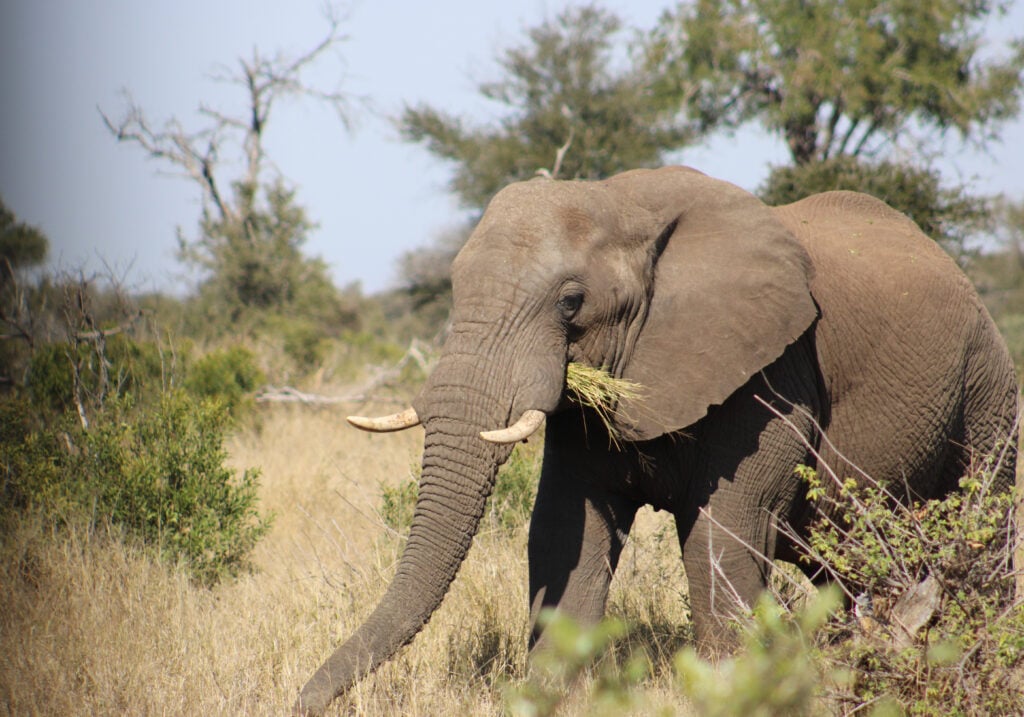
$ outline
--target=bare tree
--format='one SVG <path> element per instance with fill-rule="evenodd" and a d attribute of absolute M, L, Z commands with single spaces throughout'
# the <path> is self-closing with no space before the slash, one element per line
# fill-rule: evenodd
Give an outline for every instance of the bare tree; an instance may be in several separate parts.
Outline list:
<path fill-rule="evenodd" d="M 198 113 L 212 122 L 207 127 L 195 132 L 187 132 L 175 116 L 166 121 L 161 129 L 156 129 L 143 110 L 126 91 L 128 105 L 121 119 L 115 122 L 101 109 L 100 114 L 106 126 L 119 141 L 137 144 L 151 157 L 169 162 L 198 184 L 203 191 L 204 209 L 213 208 L 222 220 L 238 220 L 235 208 L 225 200 L 217 174 L 221 152 L 229 134 L 240 135 L 245 161 L 245 170 L 239 182 L 249 185 L 258 184 L 266 158 L 263 143 L 264 134 L 272 109 L 279 101 L 294 98 L 309 98 L 325 103 L 334 110 L 346 129 L 352 128 L 352 97 L 338 90 L 328 91 L 307 85 L 301 78 L 305 70 L 348 39 L 341 31 L 341 18 L 332 7 L 326 10 L 329 27 L 327 34 L 311 49 L 294 58 L 281 51 L 268 58 L 255 46 L 250 58 L 237 58 L 238 70 L 221 67 L 213 76 L 216 81 L 238 86 L 247 92 L 248 105 L 244 113 L 230 114 L 217 110 L 205 103 L 200 103 Z"/>
<path fill-rule="evenodd" d="M 117 140 L 137 145 L 151 157 L 168 164 L 199 187 L 203 196 L 199 238 L 190 241 L 179 229 L 179 257 L 214 276 L 224 272 L 233 291 L 240 284 L 275 284 L 274 291 L 238 291 L 241 304 L 250 304 L 248 297 L 270 295 L 269 305 L 292 298 L 298 278 L 309 278 L 311 270 L 321 285 L 326 280 L 325 267 L 316 262 L 305 264 L 298 250 L 312 224 L 293 202 L 293 191 L 286 188 L 279 174 L 265 181 L 268 162 L 264 146 L 265 132 L 273 109 L 285 100 L 310 99 L 332 108 L 347 131 L 351 129 L 355 103 L 366 102 L 337 89 L 325 90 L 304 80 L 306 70 L 337 50 L 347 37 L 341 30 L 342 17 L 332 6 L 325 10 L 329 30 L 311 49 L 295 56 L 281 51 L 269 57 L 255 47 L 248 58 L 238 57 L 236 68 L 220 67 L 213 79 L 244 90 L 247 105 L 235 113 L 223 111 L 201 102 L 197 111 L 207 125 L 197 131 L 187 131 L 176 116 L 157 126 L 127 92 L 127 108 L 117 121 L 101 110 L 102 121 Z M 236 147 L 242 154 L 242 170 L 235 176 L 227 178 L 221 159 Z M 258 199 L 261 188 L 264 194 L 263 207 Z"/>

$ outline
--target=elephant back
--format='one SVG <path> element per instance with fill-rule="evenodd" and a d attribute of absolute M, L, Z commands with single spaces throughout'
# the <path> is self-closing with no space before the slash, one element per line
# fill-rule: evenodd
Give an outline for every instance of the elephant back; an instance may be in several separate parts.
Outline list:
<path fill-rule="evenodd" d="M 1016 383 L 1013 366 L 1003 340 L 968 278 L 951 258 L 910 219 L 873 197 L 853 192 L 827 192 L 773 210 L 807 250 L 815 270 L 810 289 L 821 313 L 813 333 L 821 372 L 831 411 L 827 433 L 846 462 L 879 479 L 897 482 L 916 476 L 915 490 L 925 496 L 945 490 L 949 477 L 925 477 L 948 454 L 950 441 L 965 445 L 973 439 L 970 413 L 988 412 L 988 431 L 1008 429 L 1016 410 Z M 880 447 L 877 436 L 886 436 Z"/>

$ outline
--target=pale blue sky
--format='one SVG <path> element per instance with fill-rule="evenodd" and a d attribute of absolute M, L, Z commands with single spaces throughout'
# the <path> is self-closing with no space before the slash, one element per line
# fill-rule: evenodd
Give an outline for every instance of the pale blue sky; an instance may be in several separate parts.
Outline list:
<path fill-rule="evenodd" d="M 124 105 L 119 91 L 127 88 L 154 121 L 177 115 L 187 127 L 198 127 L 197 105 L 202 100 L 228 111 L 239 107 L 238 97 L 210 79 L 211 72 L 258 47 L 265 52 L 306 50 L 326 31 L 319 1 L 223 0 L 92 0 L 0 0 L 0 195 L 22 220 L 39 225 L 52 241 L 53 259 L 63 268 L 112 266 L 134 289 L 169 289 L 186 280 L 174 257 L 176 227 L 193 234 L 199 212 L 199 192 L 192 182 L 166 175 L 170 167 L 146 158 L 139 148 L 116 143 L 103 126 L 97 106 L 116 117 Z M 377 112 L 358 112 L 356 132 L 346 135 L 333 113 L 311 103 L 278 105 L 267 132 L 267 152 L 286 178 L 298 185 L 298 198 L 318 224 L 306 248 L 327 261 L 338 284 L 360 281 L 368 292 L 394 284 L 396 258 L 405 250 L 424 245 L 461 215 L 445 188 L 450 169 L 419 146 L 401 143 L 387 118 L 400 112 L 403 102 L 425 102 L 484 120 L 498 111 L 475 95 L 476 83 L 496 78 L 495 49 L 522 42 L 523 30 L 571 4 L 562 0 L 492 3 L 475 0 L 434 0 L 429 3 L 363 0 L 352 5 L 344 28 L 351 39 L 341 48 L 345 77 L 341 88 L 369 98 Z M 1024 197 L 1024 119 L 1003 129 L 1004 142 L 985 154 L 950 145 L 941 165 L 949 180 L 966 181 L 977 191 Z M 769 164 L 787 158 L 781 144 L 750 130 L 683 153 L 678 160 L 752 190 L 765 178 Z M 668 0 L 608 0 L 603 3 L 635 27 L 650 28 Z M 1012 33 L 1024 34 L 1024 0 L 1017 0 L 1010 16 L 991 24 L 992 47 Z M 310 79 L 333 87 L 343 68 L 334 59 L 320 62 Z"/>

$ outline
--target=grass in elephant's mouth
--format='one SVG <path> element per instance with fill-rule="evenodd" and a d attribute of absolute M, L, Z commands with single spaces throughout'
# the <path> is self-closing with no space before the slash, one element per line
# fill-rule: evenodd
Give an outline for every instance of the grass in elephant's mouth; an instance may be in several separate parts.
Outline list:
<path fill-rule="evenodd" d="M 569 363 L 567 368 L 566 383 L 571 399 L 583 406 L 593 409 L 607 429 L 611 439 L 617 446 L 620 436 L 611 418 L 617 413 L 619 403 L 624 399 L 637 398 L 641 392 L 641 385 L 628 380 L 614 377 L 605 370 L 577 363 Z"/>

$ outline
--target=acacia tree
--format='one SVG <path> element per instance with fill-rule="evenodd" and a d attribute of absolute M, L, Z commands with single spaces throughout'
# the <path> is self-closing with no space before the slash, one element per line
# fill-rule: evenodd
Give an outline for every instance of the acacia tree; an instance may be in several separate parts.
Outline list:
<path fill-rule="evenodd" d="M 201 190 L 202 206 L 198 237 L 188 239 L 179 228 L 179 259 L 201 271 L 200 296 L 211 312 L 236 320 L 249 310 L 282 311 L 295 308 L 314 311 L 324 318 L 340 312 L 339 298 L 322 261 L 305 257 L 301 249 L 314 225 L 296 202 L 294 190 L 269 165 L 264 147 L 265 133 L 273 108 L 285 100 L 312 99 L 333 109 L 346 129 L 350 128 L 351 97 L 337 90 L 325 90 L 308 84 L 302 77 L 308 68 L 336 50 L 346 38 L 341 32 L 340 19 L 328 8 L 329 31 L 314 47 L 296 57 L 281 53 L 268 57 L 255 48 L 249 58 L 237 58 L 237 70 L 221 69 L 214 78 L 244 91 L 247 105 L 234 114 L 200 103 L 198 113 L 207 126 L 189 133 L 174 116 L 157 128 L 131 98 L 120 120 L 114 121 L 101 111 L 104 123 L 118 141 L 136 144 L 151 157 L 171 165 Z M 228 176 L 221 159 L 240 151 L 242 171 L 237 176 Z"/>
<path fill-rule="evenodd" d="M 1009 0 L 697 0 L 694 4 L 682 3 L 664 14 L 645 42 L 646 68 L 658 78 L 657 91 L 706 130 L 731 129 L 754 120 L 786 142 L 793 165 L 774 168 L 760 192 L 765 201 L 778 205 L 829 189 L 855 189 L 871 193 L 914 218 L 928 232 L 955 253 L 962 253 L 965 238 L 988 225 L 987 202 L 971 196 L 963 186 L 943 187 L 926 149 L 930 141 L 953 131 L 964 141 L 983 143 L 997 136 L 1000 123 L 1017 115 L 1024 81 L 1024 41 L 1017 39 L 1004 57 L 982 57 L 982 22 L 990 16 L 1004 14 Z M 896 156 L 895 149 L 911 140 L 914 160 Z"/>
<path fill-rule="evenodd" d="M 645 43 L 646 66 L 659 79 L 658 91 L 706 128 L 735 127 L 753 119 L 784 139 L 796 165 L 842 156 L 876 156 L 914 130 L 957 131 L 963 139 L 986 140 L 996 135 L 1000 122 L 1017 115 L 1021 95 L 1024 41 L 1017 39 L 1009 56 L 985 59 L 982 55 L 982 22 L 993 14 L 1004 15 L 1010 0 L 695 0 L 666 12 Z"/>
<path fill-rule="evenodd" d="M 599 179 L 629 168 L 657 165 L 664 151 L 678 148 L 694 138 L 690 128 L 660 106 L 644 73 L 626 63 L 616 63 L 615 54 L 624 23 L 615 15 L 593 5 L 571 8 L 527 31 L 527 43 L 501 51 L 497 58 L 504 75 L 500 80 L 479 84 L 480 95 L 504 107 L 505 115 L 495 124 L 478 126 L 426 104 L 406 108 L 398 122 L 404 139 L 424 144 L 431 153 L 456 165 L 450 187 L 466 207 L 481 211 L 492 195 L 504 185 L 542 173 L 561 178 Z"/>

